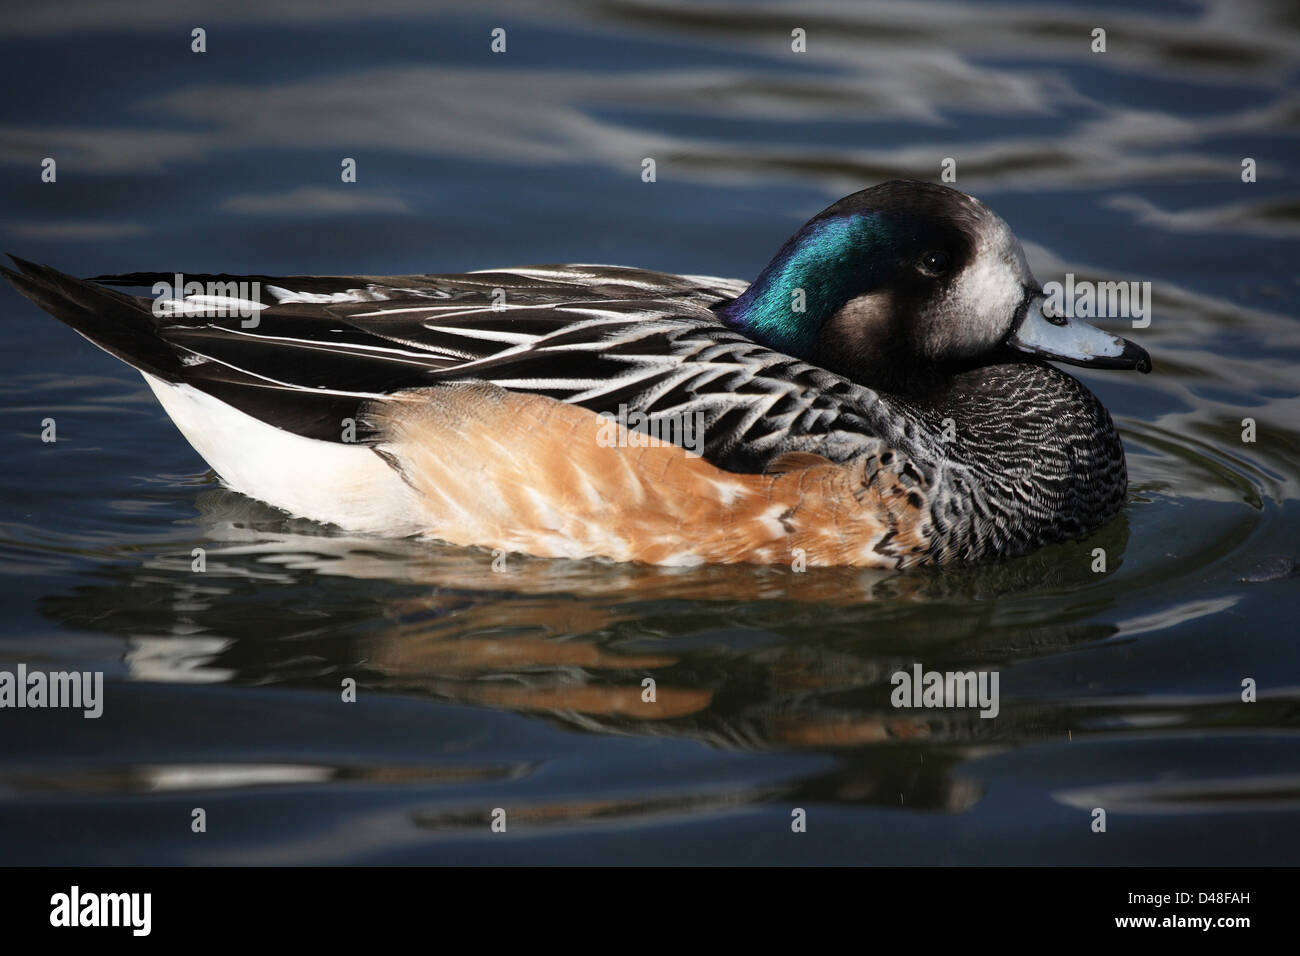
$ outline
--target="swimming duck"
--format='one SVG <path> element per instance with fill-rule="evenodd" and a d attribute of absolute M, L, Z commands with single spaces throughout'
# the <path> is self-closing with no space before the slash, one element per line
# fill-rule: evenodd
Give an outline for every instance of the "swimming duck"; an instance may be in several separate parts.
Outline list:
<path fill-rule="evenodd" d="M 452 543 L 550 557 L 594 557 L 668 565 L 738 562 L 902 568 L 1008 557 L 1085 534 L 1108 522 L 1124 504 L 1127 478 L 1123 448 L 1107 411 L 1084 385 L 1047 362 L 1149 371 L 1149 355 L 1131 342 L 1050 311 L 1010 227 L 981 202 L 946 186 L 896 180 L 858 192 L 821 211 L 788 240 L 753 282 L 598 265 L 551 265 L 444 275 L 289 277 L 140 273 L 83 280 L 22 260 L 4 274 L 28 298 L 140 372 L 181 432 L 229 487 L 291 513 L 355 532 L 433 537 Z M 156 297 L 128 295 L 111 286 L 153 286 Z"/>

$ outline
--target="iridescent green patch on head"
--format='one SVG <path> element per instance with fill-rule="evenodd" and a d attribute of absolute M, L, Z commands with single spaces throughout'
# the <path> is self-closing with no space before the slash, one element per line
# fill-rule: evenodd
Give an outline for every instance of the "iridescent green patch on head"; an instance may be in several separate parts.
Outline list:
<path fill-rule="evenodd" d="M 790 239 L 742 296 L 725 308 L 728 323 L 769 347 L 794 355 L 809 354 L 825 321 L 854 296 L 870 291 L 884 275 L 895 240 L 894 232 L 881 216 L 862 214 L 812 220 Z"/>

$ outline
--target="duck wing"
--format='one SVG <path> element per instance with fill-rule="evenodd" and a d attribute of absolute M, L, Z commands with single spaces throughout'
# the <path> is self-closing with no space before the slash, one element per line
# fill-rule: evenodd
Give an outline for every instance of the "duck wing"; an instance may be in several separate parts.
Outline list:
<path fill-rule="evenodd" d="M 192 386 L 258 419 L 306 438 L 341 442 L 340 421 L 355 420 L 362 430 L 345 440 L 369 440 L 367 408 L 405 390 L 483 382 L 509 391 L 536 394 L 612 416 L 642 415 L 649 428 L 690 420 L 704 437 L 703 456 L 730 471 L 761 472 L 784 455 L 810 452 L 841 463 L 896 437 L 897 421 L 877 394 L 831 373 L 759 345 L 720 324 L 710 307 L 744 291 L 744 281 L 609 266 L 554 265 L 447 275 L 290 277 L 184 274 L 184 281 L 227 293 L 170 299 L 160 310 L 151 297 L 127 295 L 108 286 L 152 286 L 177 282 L 173 273 L 135 273 L 84 280 L 16 259 L 22 273 L 7 273 L 21 291 L 91 340 L 143 371 L 173 383 Z M 222 307 L 237 302 L 257 306 L 239 311 Z"/>

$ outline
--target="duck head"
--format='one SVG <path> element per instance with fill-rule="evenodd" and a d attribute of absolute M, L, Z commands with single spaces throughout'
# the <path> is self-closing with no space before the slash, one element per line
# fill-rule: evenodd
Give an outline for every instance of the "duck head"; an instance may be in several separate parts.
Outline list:
<path fill-rule="evenodd" d="M 894 180 L 837 201 L 803 226 L 782 248 L 742 296 L 714 308 L 724 323 L 769 347 L 817 364 L 865 385 L 899 392 L 922 391 L 941 379 L 967 369 L 1034 356 L 1086 367 L 1150 370 L 1150 357 L 1141 347 L 1081 321 L 1052 314 L 1026 262 L 1021 245 L 1005 222 L 981 202 L 947 186 Z"/>

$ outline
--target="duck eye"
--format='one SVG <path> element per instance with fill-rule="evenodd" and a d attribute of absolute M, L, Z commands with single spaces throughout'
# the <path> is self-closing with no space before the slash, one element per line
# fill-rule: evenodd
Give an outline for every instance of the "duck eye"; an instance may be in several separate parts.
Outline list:
<path fill-rule="evenodd" d="M 919 261 L 918 268 L 924 274 L 935 277 L 945 274 L 950 266 L 950 257 L 946 252 L 939 250 L 925 252 Z"/>

